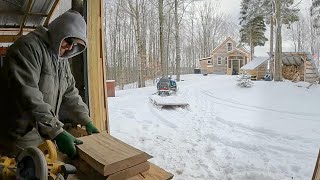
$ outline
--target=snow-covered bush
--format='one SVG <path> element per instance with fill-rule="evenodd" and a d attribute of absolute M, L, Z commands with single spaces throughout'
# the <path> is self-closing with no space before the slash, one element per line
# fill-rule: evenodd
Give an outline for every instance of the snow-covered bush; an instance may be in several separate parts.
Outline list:
<path fill-rule="evenodd" d="M 243 73 L 237 76 L 237 85 L 241 87 L 247 87 L 245 88 L 250 87 L 254 84 L 253 83 L 251 80 L 251 75 L 246 72 Z"/>

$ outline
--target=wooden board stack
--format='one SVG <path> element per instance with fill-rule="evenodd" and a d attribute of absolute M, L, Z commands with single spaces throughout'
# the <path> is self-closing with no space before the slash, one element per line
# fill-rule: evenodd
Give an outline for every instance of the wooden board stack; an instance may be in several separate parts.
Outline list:
<path fill-rule="evenodd" d="M 78 164 L 75 164 L 80 171 L 84 174 L 89 175 L 84 178 L 86 179 L 95 179 L 118 180 L 126 180 L 124 179 L 133 180 L 162 180 L 171 179 L 173 175 L 160 168 L 153 164 L 148 161 L 152 156 L 129 145 L 111 136 L 105 132 L 101 133 L 78 138 L 83 141 L 83 144 L 77 146 L 78 152 L 82 162 L 78 162 Z"/>

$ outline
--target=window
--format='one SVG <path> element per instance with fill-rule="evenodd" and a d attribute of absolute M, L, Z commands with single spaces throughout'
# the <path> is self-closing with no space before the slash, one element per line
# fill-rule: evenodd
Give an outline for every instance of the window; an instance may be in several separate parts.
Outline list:
<path fill-rule="evenodd" d="M 222 59 L 223 58 L 219 57 L 217 59 L 217 64 L 220 65 L 222 64 Z"/>
<path fill-rule="evenodd" d="M 224 61 L 225 59 L 224 64 L 227 65 L 228 57 L 226 57 L 225 56 Z"/>
<path fill-rule="evenodd" d="M 232 51 L 232 43 L 227 43 L 227 51 Z"/>
<path fill-rule="evenodd" d="M 229 58 L 228 63 L 228 68 L 231 68 L 231 60 Z"/>

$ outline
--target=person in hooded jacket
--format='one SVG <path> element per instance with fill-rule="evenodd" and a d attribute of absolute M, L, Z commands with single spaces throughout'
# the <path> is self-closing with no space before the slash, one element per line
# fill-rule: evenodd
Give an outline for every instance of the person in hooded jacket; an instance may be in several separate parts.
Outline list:
<path fill-rule="evenodd" d="M 51 22 L 47 28 L 43 27 L 39 27 L 33 31 L 21 37 L 13 44 L 8 49 L 5 62 L 1 70 L 0 89 L 0 149 L 4 152 L 10 152 L 30 146 L 37 146 L 42 143 L 44 139 L 48 139 L 55 140 L 59 150 L 73 158 L 76 154 L 75 144 L 83 143 L 63 129 L 63 123 L 59 119 L 59 112 L 61 107 L 73 124 L 79 124 L 86 127 L 87 134 L 98 133 L 98 129 L 94 126 L 89 116 L 88 108 L 82 99 L 75 85 L 75 80 L 70 70 L 68 59 L 73 57 L 83 52 L 87 46 L 86 29 L 86 23 L 81 14 L 73 10 L 69 10 Z"/>

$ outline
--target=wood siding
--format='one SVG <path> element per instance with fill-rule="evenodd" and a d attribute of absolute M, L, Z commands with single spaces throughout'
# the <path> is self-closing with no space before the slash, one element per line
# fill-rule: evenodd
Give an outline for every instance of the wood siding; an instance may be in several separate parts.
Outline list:
<path fill-rule="evenodd" d="M 305 69 L 304 67 L 305 71 L 305 76 L 304 80 L 307 82 L 314 83 L 317 81 L 319 81 L 319 76 L 318 76 L 316 71 L 317 71 L 315 67 L 312 67 L 314 66 L 310 63 L 312 62 L 306 61 L 305 64 Z"/>
<path fill-rule="evenodd" d="M 212 58 L 208 58 L 204 60 L 200 60 L 200 67 L 201 67 L 200 69 L 202 74 L 208 73 L 206 74 L 212 74 L 213 72 L 213 63 Z"/>
<path fill-rule="evenodd" d="M 253 70 L 246 70 L 246 72 L 250 74 L 252 76 L 256 76 L 257 81 L 258 80 L 260 80 L 264 79 L 264 77 L 267 71 L 267 62 L 266 62 L 262 64 Z M 245 71 L 243 70 L 239 71 L 242 73 Z"/>
<path fill-rule="evenodd" d="M 225 58 L 228 57 L 226 53 L 224 54 L 214 54 L 213 57 L 213 73 L 216 74 L 227 74 L 227 60 L 226 62 Z M 219 66 L 218 61 L 218 57 L 221 57 L 221 63 Z"/>

